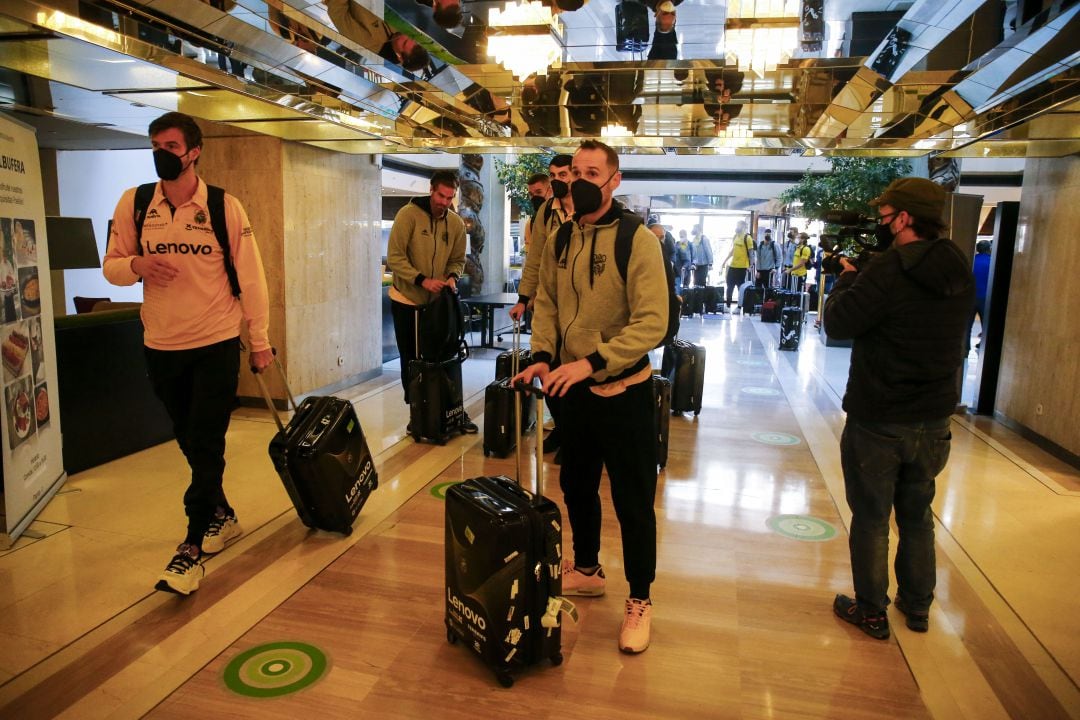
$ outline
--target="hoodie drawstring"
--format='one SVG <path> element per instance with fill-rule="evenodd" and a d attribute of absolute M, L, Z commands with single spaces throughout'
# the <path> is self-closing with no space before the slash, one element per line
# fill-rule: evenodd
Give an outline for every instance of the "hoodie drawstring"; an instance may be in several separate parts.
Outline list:
<path fill-rule="evenodd" d="M 592 235 L 589 259 L 590 264 L 589 267 L 589 277 L 590 289 L 592 289 L 594 285 L 595 259 L 595 250 L 597 231 L 596 227 L 594 225 Z"/>

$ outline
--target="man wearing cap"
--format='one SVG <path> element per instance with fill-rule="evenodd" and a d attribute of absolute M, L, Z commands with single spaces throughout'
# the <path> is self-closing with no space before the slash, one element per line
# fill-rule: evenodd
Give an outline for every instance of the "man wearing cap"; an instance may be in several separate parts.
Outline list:
<path fill-rule="evenodd" d="M 652 60 L 667 59 L 678 60 L 678 40 L 675 32 L 676 18 L 675 4 L 668 0 L 664 0 L 655 5 L 655 28 L 647 59 Z"/>
<path fill-rule="evenodd" d="M 895 509 L 899 540 L 895 562 L 897 581 L 896 605 L 911 630 L 925 633 L 936 580 L 932 503 L 935 493 L 935 479 L 947 462 L 950 449 L 950 417 L 958 402 L 957 377 L 964 355 L 964 335 L 974 298 L 974 280 L 966 256 L 952 241 L 941 236 L 946 229 L 942 219 L 946 195 L 943 187 L 923 178 L 902 178 L 889 185 L 881 196 L 870 202 L 878 211 L 877 237 L 888 248 L 857 268 L 847 259 L 824 308 L 825 329 L 830 337 L 853 340 L 848 383 L 843 402 L 847 417 L 840 448 L 847 500 L 852 513 L 849 542 L 855 598 L 837 594 L 833 606 L 835 614 L 874 638 L 888 639 L 888 541 L 890 513 Z"/>

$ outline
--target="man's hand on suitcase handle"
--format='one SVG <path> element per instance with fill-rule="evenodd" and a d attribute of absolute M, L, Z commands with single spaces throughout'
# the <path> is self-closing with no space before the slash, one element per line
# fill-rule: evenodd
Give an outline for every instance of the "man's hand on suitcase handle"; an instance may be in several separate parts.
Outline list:
<path fill-rule="evenodd" d="M 251 351 L 249 354 L 249 365 L 253 374 L 260 373 L 272 364 L 276 356 L 276 348 L 271 347 L 270 349 L 259 351 Z"/>

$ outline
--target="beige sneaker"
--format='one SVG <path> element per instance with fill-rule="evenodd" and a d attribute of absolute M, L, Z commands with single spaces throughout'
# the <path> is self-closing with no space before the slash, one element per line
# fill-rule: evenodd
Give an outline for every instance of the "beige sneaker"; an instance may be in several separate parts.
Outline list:
<path fill-rule="evenodd" d="M 562 570 L 562 595 L 569 596 L 575 596 L 598 597 L 604 595 L 606 581 L 602 568 L 598 568 L 594 574 L 588 575 L 579 571 L 572 561 L 565 561 Z"/>
<path fill-rule="evenodd" d="M 630 598 L 626 600 L 625 612 L 619 636 L 619 647 L 622 652 L 629 653 L 641 653 L 649 647 L 652 607 L 651 601 L 646 601 Z"/>
<path fill-rule="evenodd" d="M 186 544 L 181 544 L 166 569 L 160 576 L 155 586 L 156 590 L 170 592 L 183 595 L 189 595 L 198 589 L 201 580 L 204 576 L 205 570 L 200 561 L 199 550 L 194 545 Z"/>
<path fill-rule="evenodd" d="M 234 514 L 229 516 L 216 515 L 212 518 L 201 544 L 201 549 L 204 554 L 215 554 L 223 551 L 227 543 L 241 536 L 243 532 Z"/>

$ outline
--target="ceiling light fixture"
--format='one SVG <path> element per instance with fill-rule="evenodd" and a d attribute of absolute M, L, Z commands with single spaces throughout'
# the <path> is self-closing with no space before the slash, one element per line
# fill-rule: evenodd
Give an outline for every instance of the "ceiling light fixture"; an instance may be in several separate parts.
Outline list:
<path fill-rule="evenodd" d="M 522 0 L 518 2 L 507 2 L 502 9 L 494 8 L 489 10 L 488 56 L 493 58 L 520 80 L 534 74 L 546 75 L 549 68 L 561 66 L 563 46 L 561 22 L 541 2 Z"/>
<path fill-rule="evenodd" d="M 726 58 L 730 63 L 737 64 L 740 70 L 752 72 L 759 77 L 764 77 L 766 72 L 775 70 L 776 66 L 789 60 L 799 45 L 800 2 L 796 0 L 732 0 L 728 3 L 724 42 Z"/>

